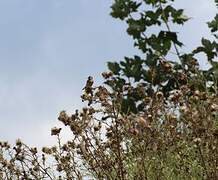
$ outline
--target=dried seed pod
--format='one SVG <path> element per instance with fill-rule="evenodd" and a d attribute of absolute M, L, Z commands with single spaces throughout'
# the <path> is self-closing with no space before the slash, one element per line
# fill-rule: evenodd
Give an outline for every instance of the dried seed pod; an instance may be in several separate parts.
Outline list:
<path fill-rule="evenodd" d="M 59 135 L 62 128 L 59 128 L 55 127 L 51 129 L 51 133 L 52 137 L 54 135 Z"/>
<path fill-rule="evenodd" d="M 130 128 L 129 131 L 130 133 L 136 136 L 139 134 L 139 130 L 135 128 Z"/>
<path fill-rule="evenodd" d="M 158 99 L 162 99 L 164 97 L 163 93 L 159 91 L 159 92 L 156 93 L 157 100 Z"/>

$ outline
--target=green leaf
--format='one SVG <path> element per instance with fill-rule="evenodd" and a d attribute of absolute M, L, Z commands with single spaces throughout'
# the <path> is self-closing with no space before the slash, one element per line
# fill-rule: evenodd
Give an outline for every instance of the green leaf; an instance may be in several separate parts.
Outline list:
<path fill-rule="evenodd" d="M 171 41 L 179 46 L 181 46 L 184 44 L 179 41 L 178 42 L 177 35 L 175 32 L 166 31 L 162 31 L 159 33 L 159 37 L 158 35 L 159 39 L 160 39 L 164 41 L 170 40 Z"/>
<path fill-rule="evenodd" d="M 134 99 L 130 98 L 126 98 L 128 99 L 123 99 L 122 101 L 121 108 L 121 112 L 125 114 L 129 114 L 132 113 L 136 114 L 138 112 L 137 109 Z"/>
<path fill-rule="evenodd" d="M 177 85 L 177 83 L 175 79 L 174 78 L 170 78 L 165 86 L 161 87 L 164 89 L 162 89 L 164 94 L 166 95 L 164 96 L 169 96 L 169 92 L 173 90 L 174 89 L 176 89 Z"/>
<path fill-rule="evenodd" d="M 211 62 L 211 66 L 212 64 L 211 71 L 216 78 L 218 78 L 218 62 L 212 61 Z"/>
<path fill-rule="evenodd" d="M 131 0 L 115 0 L 115 2 L 111 7 L 112 10 L 110 14 L 111 14 L 112 17 L 122 19 L 120 20 L 124 20 L 127 16 L 128 17 L 130 13 L 135 12 L 136 12 L 138 8 L 141 4 Z"/>
<path fill-rule="evenodd" d="M 177 35 L 175 32 L 167 32 L 167 37 L 172 41 L 179 46 L 183 46 L 183 42 L 182 44 L 179 40 L 178 42 Z"/>
<path fill-rule="evenodd" d="M 202 41 L 202 46 L 203 44 L 205 48 L 206 47 L 208 49 L 212 50 L 213 48 L 213 47 L 212 43 L 208 40 L 204 38 L 203 37 L 201 43 Z"/>
<path fill-rule="evenodd" d="M 201 46 L 197 47 L 193 52 L 195 54 L 202 52 L 206 51 L 205 50 L 205 48 Z"/>
<path fill-rule="evenodd" d="M 188 21 L 190 18 L 187 16 L 183 14 L 178 17 L 177 18 L 177 23 L 180 24 L 180 23 L 183 24 L 183 22 Z"/>
<path fill-rule="evenodd" d="M 172 17 L 172 21 L 175 23 L 180 24 L 184 24 L 184 22 L 185 22 L 190 19 L 189 18 L 189 17 L 183 14 L 184 9 L 183 11 L 183 9 L 178 9 L 178 10 L 173 7 L 169 5 L 164 9 L 164 16 L 162 16 L 162 18 L 164 21 L 168 21 L 170 16 Z"/>
<path fill-rule="evenodd" d="M 145 14 L 145 21 L 147 26 L 155 25 L 158 24 L 156 25 L 161 25 L 161 23 L 159 19 L 159 18 L 161 14 L 161 10 L 159 7 L 155 12 L 153 11 L 146 11 Z"/>
<path fill-rule="evenodd" d="M 145 64 L 150 67 L 154 68 L 157 64 L 157 62 L 159 58 L 160 57 L 154 54 L 148 54 L 146 58 Z"/>
<path fill-rule="evenodd" d="M 121 69 L 118 63 L 116 62 L 108 62 L 107 65 L 110 71 L 114 73 L 115 75 L 119 75 L 119 73 Z"/>
<path fill-rule="evenodd" d="M 212 19 L 212 21 L 207 23 L 209 28 L 211 29 L 211 32 L 215 32 L 218 31 L 218 15 L 217 13 L 215 17 L 213 21 Z"/>
<path fill-rule="evenodd" d="M 207 55 L 208 61 L 210 61 L 216 56 L 217 56 L 218 49 L 218 45 L 215 41 L 213 42 L 210 41 L 204 38 L 203 37 L 201 42 L 203 46 L 200 46 L 198 47 L 194 50 L 193 51 L 194 55 L 195 54 L 202 52 L 206 54 Z"/>
<path fill-rule="evenodd" d="M 130 35 L 132 35 L 134 39 L 138 38 L 137 39 L 141 37 L 141 33 L 145 31 L 146 29 L 145 22 L 143 18 L 142 18 L 138 20 L 130 19 L 128 19 L 127 22 L 129 26 L 127 29 L 127 33 Z"/>

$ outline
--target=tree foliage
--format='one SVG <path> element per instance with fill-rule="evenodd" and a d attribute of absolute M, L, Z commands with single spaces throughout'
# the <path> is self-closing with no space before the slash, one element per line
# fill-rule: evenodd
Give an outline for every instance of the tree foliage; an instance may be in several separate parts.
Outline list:
<path fill-rule="evenodd" d="M 51 131 L 51 135 L 57 137 L 57 144 L 52 147 L 43 147 L 41 151 L 34 147 L 29 147 L 18 139 L 14 147 L 5 142 L 0 142 L 0 179 L 81 179 L 85 178 L 94 179 L 118 179 L 122 180 L 131 179 L 143 180 L 162 179 L 218 179 L 218 63 L 217 59 L 218 51 L 218 14 L 208 23 L 211 33 L 211 39 L 202 38 L 201 45 L 188 52 L 181 52 L 183 44 L 179 38 L 178 33 L 171 30 L 171 27 L 181 26 L 190 19 L 184 14 L 183 9 L 174 8 L 174 0 L 114 0 L 111 10 L 111 16 L 125 22 L 127 26 L 127 33 L 133 38 L 134 46 L 140 50 L 140 54 L 132 57 L 124 57 L 122 61 L 108 62 L 108 72 L 102 73 L 104 84 L 97 86 L 90 75 L 83 90 L 82 99 L 88 106 L 70 115 L 63 110 L 58 118 L 72 133 L 72 138 L 63 144 L 60 134 L 63 129 L 55 127 Z M 199 66 L 199 59 L 197 58 L 199 53 L 204 54 L 210 66 L 207 70 Z M 214 0 L 217 7 L 218 1 Z M 176 59 L 169 59 L 171 56 Z"/>

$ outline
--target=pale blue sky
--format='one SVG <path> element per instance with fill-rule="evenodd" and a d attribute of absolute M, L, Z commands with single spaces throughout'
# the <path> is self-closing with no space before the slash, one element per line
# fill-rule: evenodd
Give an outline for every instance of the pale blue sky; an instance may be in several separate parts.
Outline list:
<path fill-rule="evenodd" d="M 50 142 L 50 128 L 57 123 L 57 118 L 59 111 L 65 109 L 71 112 L 76 108 L 81 106 L 80 94 L 87 77 L 91 75 L 100 80 L 100 73 L 106 69 L 106 62 L 110 60 L 119 60 L 124 56 L 130 56 L 137 53 L 131 40 L 125 32 L 125 24 L 117 20 L 112 19 L 109 15 L 112 0 L 13 0 L 0 0 L 0 112 L 1 116 L 0 121 L 0 139 L 12 142 L 18 137 L 22 138 L 26 142 L 34 145 L 43 145 Z M 185 43 L 187 50 L 194 47 L 199 43 L 202 36 L 209 36 L 209 31 L 205 23 L 210 20 L 215 14 L 217 10 L 214 5 L 212 0 L 194 0 L 190 1 L 178 0 L 178 7 L 185 8 L 187 14 L 193 18 L 185 27 L 181 28 L 181 36 Z"/>

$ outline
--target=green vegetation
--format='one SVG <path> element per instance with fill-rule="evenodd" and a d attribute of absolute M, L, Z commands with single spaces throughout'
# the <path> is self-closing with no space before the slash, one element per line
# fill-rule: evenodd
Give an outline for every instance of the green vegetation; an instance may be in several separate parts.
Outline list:
<path fill-rule="evenodd" d="M 173 0 L 114 0 L 111 10 L 111 16 L 127 23 L 127 33 L 133 38 L 134 46 L 141 51 L 141 55 L 136 55 L 132 57 L 124 57 L 123 61 L 108 62 L 108 72 L 102 73 L 104 84 L 97 86 L 91 76 L 87 80 L 81 99 L 87 104 L 85 108 L 70 115 L 63 110 L 58 118 L 64 125 L 72 131 L 72 137 L 66 143 L 62 143 L 60 138 L 61 128 L 53 127 L 50 134 L 57 137 L 57 145 L 50 147 L 43 147 L 41 151 L 36 148 L 28 146 L 18 139 L 14 148 L 6 142 L 0 142 L 0 179 L 81 179 L 85 178 L 96 179 L 127 180 L 131 179 L 142 180 L 180 180 L 218 179 L 218 63 L 217 59 L 218 51 L 218 14 L 207 24 L 211 31 L 211 40 L 204 38 L 199 46 L 189 52 L 181 53 L 183 45 L 176 33 L 171 30 L 171 26 L 182 26 L 190 19 L 184 14 L 183 9 L 175 9 Z M 204 54 L 210 66 L 207 70 L 200 68 L 197 57 L 199 53 Z M 174 59 L 169 60 L 169 54 L 174 55 Z M 216 0 L 214 5 L 218 6 L 218 1 Z"/>

